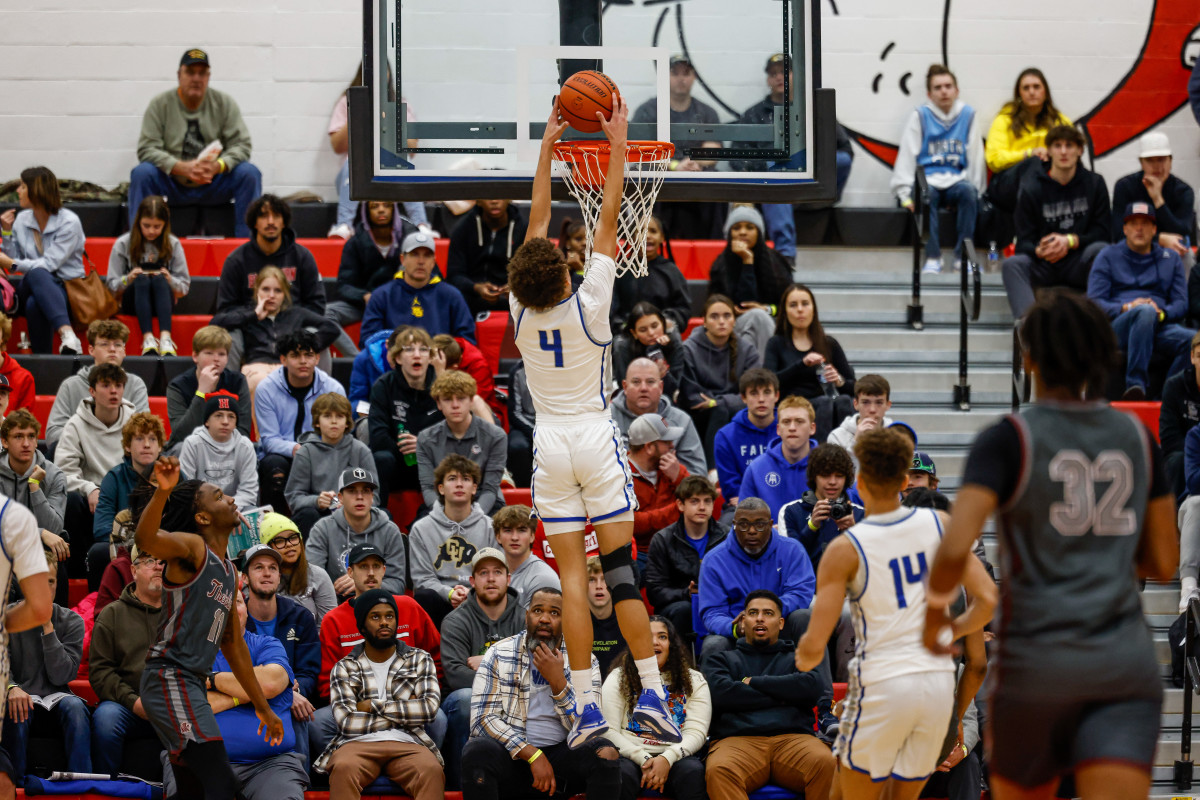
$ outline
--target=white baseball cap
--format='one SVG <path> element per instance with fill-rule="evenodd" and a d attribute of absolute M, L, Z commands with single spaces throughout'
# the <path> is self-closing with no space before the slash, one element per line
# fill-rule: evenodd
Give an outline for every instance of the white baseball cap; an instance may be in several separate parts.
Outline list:
<path fill-rule="evenodd" d="M 1140 149 L 1139 158 L 1159 157 L 1172 155 L 1168 136 L 1164 133 L 1154 131 L 1144 134 L 1140 140 Z"/>

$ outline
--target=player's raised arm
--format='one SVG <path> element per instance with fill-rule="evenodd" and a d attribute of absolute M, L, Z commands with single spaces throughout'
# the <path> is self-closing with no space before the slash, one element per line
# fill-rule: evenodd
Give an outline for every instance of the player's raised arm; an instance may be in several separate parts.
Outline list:
<path fill-rule="evenodd" d="M 593 252 L 615 258 L 617 253 L 619 212 L 623 195 L 628 123 L 628 107 L 621 94 L 615 94 L 612 117 L 605 121 L 601 113 L 597 112 L 603 130 L 610 143 L 611 151 L 605 181 L 601 207 L 593 238 Z"/>
<path fill-rule="evenodd" d="M 204 545 L 201 538 L 192 534 L 161 531 L 162 514 L 172 491 L 178 483 L 180 474 L 178 458 L 172 457 L 162 457 L 155 464 L 154 471 L 157 488 L 139 519 L 135 533 L 135 543 L 141 551 L 152 554 L 160 560 L 183 559 L 194 565 L 199 562 L 199 551 Z"/>
<path fill-rule="evenodd" d="M 538 163 L 532 188 L 530 216 L 525 242 L 540 237 L 547 238 L 551 214 L 551 185 L 553 148 L 568 126 L 561 118 L 559 111 L 559 101 L 556 95 L 541 143 Z"/>

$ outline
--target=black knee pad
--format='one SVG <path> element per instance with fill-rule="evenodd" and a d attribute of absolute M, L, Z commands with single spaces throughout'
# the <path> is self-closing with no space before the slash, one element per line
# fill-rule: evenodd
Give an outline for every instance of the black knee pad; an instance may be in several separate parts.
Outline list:
<path fill-rule="evenodd" d="M 629 600 L 641 601 L 641 595 L 637 588 L 631 547 L 627 545 L 607 554 L 601 554 L 599 558 L 607 586 L 613 599 L 614 604 Z"/>

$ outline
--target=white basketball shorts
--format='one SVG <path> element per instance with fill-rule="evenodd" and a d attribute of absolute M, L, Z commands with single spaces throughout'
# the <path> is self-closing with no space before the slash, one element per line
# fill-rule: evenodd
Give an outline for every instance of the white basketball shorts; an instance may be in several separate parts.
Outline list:
<path fill-rule="evenodd" d="M 866 687 L 859 684 L 852 673 L 834 753 L 843 766 L 868 775 L 876 781 L 892 778 L 903 780 L 923 780 L 935 771 L 948 730 L 953 708 L 955 674 L 951 671 L 913 673 L 874 683 Z"/>
<path fill-rule="evenodd" d="M 636 501 L 618 427 L 608 414 L 593 413 L 570 417 L 538 418 L 535 428 L 533 443 L 534 466 L 531 483 L 534 512 L 542 522 L 547 535 L 583 530 L 586 523 L 618 522 L 632 520 Z"/>

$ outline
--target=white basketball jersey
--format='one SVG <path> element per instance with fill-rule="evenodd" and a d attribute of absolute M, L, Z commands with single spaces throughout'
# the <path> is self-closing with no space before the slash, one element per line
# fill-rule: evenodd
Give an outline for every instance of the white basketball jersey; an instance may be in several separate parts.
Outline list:
<path fill-rule="evenodd" d="M 859 569 L 850 584 L 852 613 L 856 636 L 855 655 L 848 668 L 865 684 L 912 673 L 954 671 L 954 662 L 950 656 L 936 656 L 925 648 L 922 640 L 926 609 L 924 581 L 942 537 L 941 522 L 931 508 L 901 509 L 867 517 L 847 531 L 846 535 L 858 551 Z"/>
<path fill-rule="evenodd" d="M 528 386 L 537 416 L 574 416 L 585 412 L 608 412 L 607 389 L 609 385 L 611 334 L 609 319 L 616 268 L 615 260 L 594 252 L 589 259 L 582 284 L 576 292 L 552 308 L 544 311 L 534 311 L 524 307 L 510 293 L 510 306 L 515 322 L 515 340 L 525 365 Z"/>

